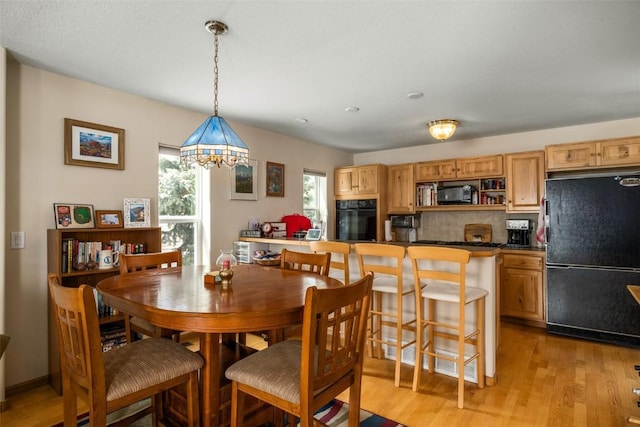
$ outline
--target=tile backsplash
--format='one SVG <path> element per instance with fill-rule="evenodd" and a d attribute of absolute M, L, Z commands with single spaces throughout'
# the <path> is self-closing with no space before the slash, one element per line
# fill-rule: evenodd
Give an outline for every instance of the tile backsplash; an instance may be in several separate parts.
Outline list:
<path fill-rule="evenodd" d="M 464 225 L 472 223 L 490 224 L 492 227 L 492 242 L 506 243 L 507 239 L 507 233 L 505 227 L 505 219 L 528 219 L 534 222 L 534 231 L 537 224 L 537 214 L 523 213 L 525 214 L 507 214 L 501 211 L 438 211 L 434 212 L 423 212 L 421 215 L 421 226 L 418 230 L 417 239 L 424 240 L 464 241 Z M 535 234 L 532 234 L 532 238 L 535 239 Z"/>

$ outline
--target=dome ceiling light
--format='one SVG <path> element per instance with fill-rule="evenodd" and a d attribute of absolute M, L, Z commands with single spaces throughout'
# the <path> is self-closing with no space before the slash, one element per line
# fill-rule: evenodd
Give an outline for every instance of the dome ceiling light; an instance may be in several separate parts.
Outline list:
<path fill-rule="evenodd" d="M 438 140 L 442 141 L 446 140 L 450 138 L 455 134 L 456 128 L 459 123 L 458 121 L 451 119 L 440 119 L 432 121 L 427 124 L 429 131 L 432 137 Z"/>

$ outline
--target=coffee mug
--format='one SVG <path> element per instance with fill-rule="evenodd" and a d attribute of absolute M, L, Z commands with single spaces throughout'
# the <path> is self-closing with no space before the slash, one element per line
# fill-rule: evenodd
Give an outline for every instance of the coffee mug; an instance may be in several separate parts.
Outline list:
<path fill-rule="evenodd" d="M 118 252 L 114 252 L 110 249 L 100 250 L 99 257 L 99 269 L 109 269 L 114 267 L 118 262 Z"/>

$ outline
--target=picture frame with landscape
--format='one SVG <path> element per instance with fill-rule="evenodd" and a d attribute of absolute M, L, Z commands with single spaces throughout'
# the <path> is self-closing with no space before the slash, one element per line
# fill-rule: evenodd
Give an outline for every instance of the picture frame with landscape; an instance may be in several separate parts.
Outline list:
<path fill-rule="evenodd" d="M 266 196 L 271 197 L 284 197 L 285 182 L 284 169 L 284 164 L 266 161 Z"/>
<path fill-rule="evenodd" d="M 123 228 L 123 218 L 122 211 L 116 210 L 96 210 L 95 212 L 96 222 L 97 228 Z"/>
<path fill-rule="evenodd" d="M 83 121 L 65 118 L 64 123 L 64 164 L 71 165 L 104 168 L 119 170 L 124 170 L 124 129 Z"/>
<path fill-rule="evenodd" d="M 124 198 L 124 208 L 123 212 L 124 228 L 143 227 L 150 227 L 151 214 L 150 211 L 150 199 L 146 198 Z"/>
<path fill-rule="evenodd" d="M 254 160 L 249 160 L 249 165 L 239 165 L 229 171 L 230 191 L 230 199 L 235 200 L 257 200 L 258 161 Z"/>
<path fill-rule="evenodd" d="M 94 205 L 86 204 L 54 203 L 54 214 L 56 229 L 67 229 L 90 228 L 95 228 L 95 220 L 93 206 Z"/>

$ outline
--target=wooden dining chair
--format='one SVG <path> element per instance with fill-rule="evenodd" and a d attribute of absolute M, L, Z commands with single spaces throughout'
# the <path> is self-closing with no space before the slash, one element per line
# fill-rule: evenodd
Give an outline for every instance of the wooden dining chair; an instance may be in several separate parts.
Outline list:
<path fill-rule="evenodd" d="M 77 396 L 85 401 L 89 409 L 89 422 L 92 427 L 106 426 L 106 414 L 150 397 L 153 426 L 157 426 L 162 411 L 161 392 L 176 386 L 185 386 L 187 391 L 186 408 L 188 426 L 199 426 L 199 403 L 198 374 L 203 365 L 203 359 L 180 344 L 164 338 L 152 338 L 138 341 L 103 353 L 102 349 L 99 322 L 93 289 L 85 284 L 75 288 L 61 286 L 59 275 L 48 274 L 48 285 L 55 319 L 61 363 L 64 417 L 64 427 L 77 426 Z M 138 413 L 131 416 L 136 419 L 143 415 Z"/>
<path fill-rule="evenodd" d="M 313 253 L 331 253 L 331 257 L 329 277 L 339 280 L 345 284 L 350 284 L 349 261 L 349 256 L 351 252 L 351 245 L 345 242 L 329 241 L 311 241 L 308 246 Z"/>
<path fill-rule="evenodd" d="M 477 360 L 477 383 L 479 388 L 483 388 L 485 383 L 484 373 L 485 361 L 484 345 L 485 299 L 488 292 L 482 288 L 466 286 L 466 266 L 470 259 L 470 252 L 462 249 L 428 246 L 410 246 L 407 251 L 413 265 L 416 299 L 417 331 L 416 338 L 416 356 L 414 368 L 413 391 L 417 391 L 419 386 L 423 369 L 424 356 L 427 356 L 429 373 L 435 372 L 435 358 L 441 358 L 457 365 L 458 381 L 458 408 L 464 408 L 464 380 L 465 366 Z M 455 304 L 456 320 L 438 318 L 437 303 Z M 451 356 L 437 350 L 436 339 L 454 340 L 456 347 L 455 354 Z M 476 318 L 474 326 L 470 328 L 466 311 L 467 305 L 475 305 Z M 471 355 L 465 350 L 470 347 L 475 349 Z M 425 302 L 427 306 L 427 315 L 424 314 Z"/>
<path fill-rule="evenodd" d="M 123 254 L 119 255 L 120 271 L 121 275 L 139 271 L 155 270 L 157 269 L 182 267 L 182 254 L 180 250 L 173 251 L 139 254 Z M 160 336 L 171 337 L 176 341 L 180 341 L 180 331 L 169 330 L 157 327 L 144 319 L 133 316 L 125 315 L 126 328 L 127 334 L 127 342 L 132 342 L 135 338 L 134 333 L 137 333 L 148 336 L 156 337 Z"/>
<path fill-rule="evenodd" d="M 375 243 L 355 243 L 355 248 L 361 273 L 371 271 L 376 274 L 372 288 L 372 305 L 369 315 L 369 329 L 367 335 L 367 339 L 369 346 L 369 354 L 378 358 L 383 358 L 383 346 L 393 350 L 395 354 L 394 386 L 399 387 L 400 383 L 402 356 L 403 350 L 415 343 L 415 326 L 416 320 L 411 309 L 405 312 L 403 299 L 414 292 L 413 277 L 403 275 L 403 260 L 405 256 L 405 247 L 398 245 Z M 384 294 L 395 298 L 395 307 L 392 300 L 383 300 Z"/>
<path fill-rule="evenodd" d="M 280 265 L 282 269 L 296 270 L 313 272 L 327 277 L 329 274 L 331 259 L 331 253 L 316 254 L 314 253 L 298 252 L 282 249 L 281 254 L 281 263 Z"/>
<path fill-rule="evenodd" d="M 289 340 L 283 341 L 238 361 L 226 370 L 226 377 L 232 380 L 231 427 L 242 426 L 245 396 L 253 396 L 300 419 L 300 426 L 307 427 L 314 425 L 313 414 L 343 391 L 349 388 L 349 427 L 360 426 L 359 419 L 363 356 L 369 300 L 373 274 L 369 273 L 355 283 L 347 286 L 322 290 L 312 287 L 306 290 L 302 340 Z"/>

